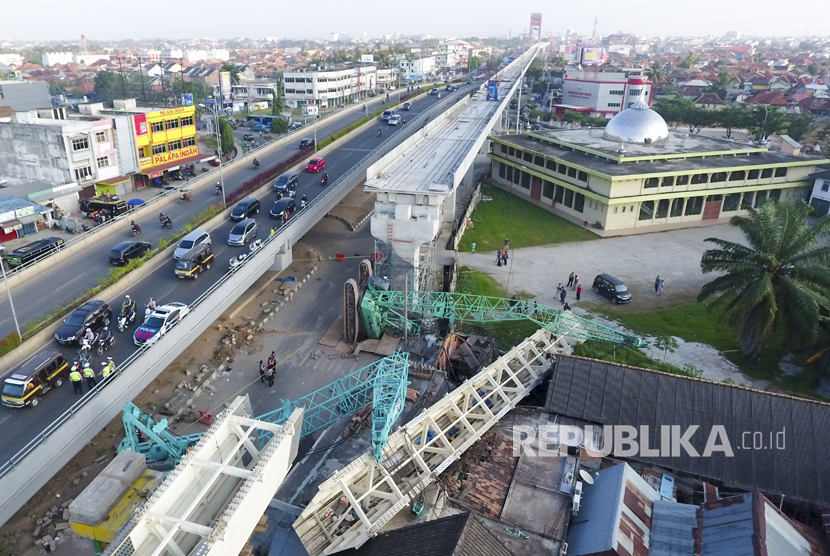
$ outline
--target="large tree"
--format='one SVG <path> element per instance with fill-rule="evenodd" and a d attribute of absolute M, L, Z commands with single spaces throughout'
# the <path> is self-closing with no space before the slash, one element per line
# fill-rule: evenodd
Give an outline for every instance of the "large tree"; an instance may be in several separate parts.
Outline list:
<path fill-rule="evenodd" d="M 234 150 L 235 146 L 232 127 L 228 121 L 222 117 L 218 117 L 221 141 L 221 151 L 223 156 L 226 156 Z"/>
<path fill-rule="evenodd" d="M 649 63 L 647 71 L 648 74 L 654 84 L 659 85 L 666 81 L 666 71 L 665 67 L 662 62 L 658 60 L 654 60 Z"/>
<path fill-rule="evenodd" d="M 802 201 L 796 205 L 768 202 L 757 209 L 750 209 L 748 216 L 734 216 L 729 225 L 739 228 L 744 235 L 746 244 L 711 238 L 704 240 L 718 247 L 705 252 L 701 260 L 702 273 L 721 272 L 721 276 L 704 285 L 698 297 L 700 301 L 716 298 L 712 305 L 721 309 L 732 325 L 737 327 L 743 358 L 752 362 L 761 352 L 765 342 L 774 333 L 785 335 L 790 345 L 808 345 L 815 340 L 821 315 L 826 313 L 830 299 L 830 246 L 821 241 L 830 233 L 830 216 L 823 216 L 814 226 L 809 225 L 806 218 L 811 209 Z"/>
<path fill-rule="evenodd" d="M 738 107 L 732 106 L 716 111 L 715 116 L 716 122 L 725 129 L 726 137 L 731 139 L 734 129 L 741 129 L 746 128 L 749 117 L 749 112 L 744 105 Z"/>

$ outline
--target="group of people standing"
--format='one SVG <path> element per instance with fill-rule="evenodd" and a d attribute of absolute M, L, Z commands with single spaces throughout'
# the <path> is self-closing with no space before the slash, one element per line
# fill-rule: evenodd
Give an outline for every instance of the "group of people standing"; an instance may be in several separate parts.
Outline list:
<path fill-rule="evenodd" d="M 567 284 L 564 287 L 561 282 L 557 285 L 556 297 L 566 310 L 570 309 L 566 302 L 567 295 L 568 295 L 567 291 L 570 289 L 575 292 L 576 299 L 577 301 L 581 300 L 582 287 L 579 282 L 579 277 L 575 272 L 571 272 L 568 278 Z"/>
<path fill-rule="evenodd" d="M 509 238 L 506 238 L 504 244 L 503 248 L 497 252 L 497 266 L 506 266 L 509 258 L 508 252 L 509 250 Z"/>
<path fill-rule="evenodd" d="M 261 359 L 259 366 L 260 381 L 263 383 L 268 382 L 269 387 L 273 387 L 275 378 L 276 357 L 273 350 L 267 360 L 267 366 Z"/>

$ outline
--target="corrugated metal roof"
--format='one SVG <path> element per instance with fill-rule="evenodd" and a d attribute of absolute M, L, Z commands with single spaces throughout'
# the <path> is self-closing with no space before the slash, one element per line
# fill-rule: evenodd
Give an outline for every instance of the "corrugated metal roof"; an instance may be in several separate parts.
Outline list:
<path fill-rule="evenodd" d="M 654 501 L 651 534 L 649 548 L 649 556 L 694 556 L 694 544 L 693 529 L 697 527 L 697 514 L 698 506 L 678 503 L 662 500 Z"/>
<path fill-rule="evenodd" d="M 631 467 L 623 462 L 612 467 L 601 470 L 593 485 L 584 484 L 580 511 L 571 521 L 568 537 L 568 553 L 574 556 L 598 553 L 610 550 L 616 550 L 621 543 L 625 549 L 623 552 L 637 556 L 648 554 L 648 540 L 651 521 L 652 503 L 660 497 Z"/>
<path fill-rule="evenodd" d="M 681 450 L 678 456 L 632 457 L 638 460 L 670 469 L 720 481 L 727 485 L 751 491 L 758 490 L 824 506 L 830 506 L 830 442 L 826 442 L 825 431 L 830 430 L 830 405 L 723 384 L 677 376 L 576 357 L 559 356 L 548 394 L 547 411 L 589 422 L 611 425 L 649 426 L 650 447 L 660 446 L 660 425 L 679 425 L 681 432 L 696 424 L 699 428 L 689 441 L 699 454 L 703 453 L 713 425 L 722 425 L 735 454 L 731 457 L 716 451 L 709 457 L 693 457 Z M 782 449 L 738 449 L 744 440 L 750 444 L 756 436 L 765 446 L 783 430 L 785 442 Z"/>

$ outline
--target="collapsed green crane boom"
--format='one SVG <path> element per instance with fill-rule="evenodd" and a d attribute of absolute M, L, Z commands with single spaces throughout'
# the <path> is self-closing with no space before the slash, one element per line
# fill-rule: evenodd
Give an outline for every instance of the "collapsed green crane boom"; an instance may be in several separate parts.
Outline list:
<path fill-rule="evenodd" d="M 485 322 L 497 322 L 519 320 L 529 320 L 559 336 L 571 337 L 580 340 L 592 340 L 640 348 L 644 344 L 639 337 L 628 335 L 578 316 L 571 312 L 540 305 L 532 301 L 481 296 L 459 293 L 427 291 L 387 291 L 369 288 L 365 291 L 360 304 L 366 333 L 371 338 L 379 339 L 387 328 L 394 328 L 402 332 L 407 325 L 410 333 L 417 334 L 420 330 L 420 323 L 427 319 L 447 319 L 452 323 L 456 321 Z"/>

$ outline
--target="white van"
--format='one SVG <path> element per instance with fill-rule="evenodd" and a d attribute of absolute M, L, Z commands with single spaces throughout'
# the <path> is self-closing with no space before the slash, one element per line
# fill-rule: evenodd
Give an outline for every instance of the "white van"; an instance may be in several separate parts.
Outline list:
<path fill-rule="evenodd" d="M 203 243 L 211 244 L 211 239 L 209 233 L 203 230 L 195 230 L 183 238 L 174 252 L 174 259 L 178 260 L 180 258 L 192 248 Z"/>

